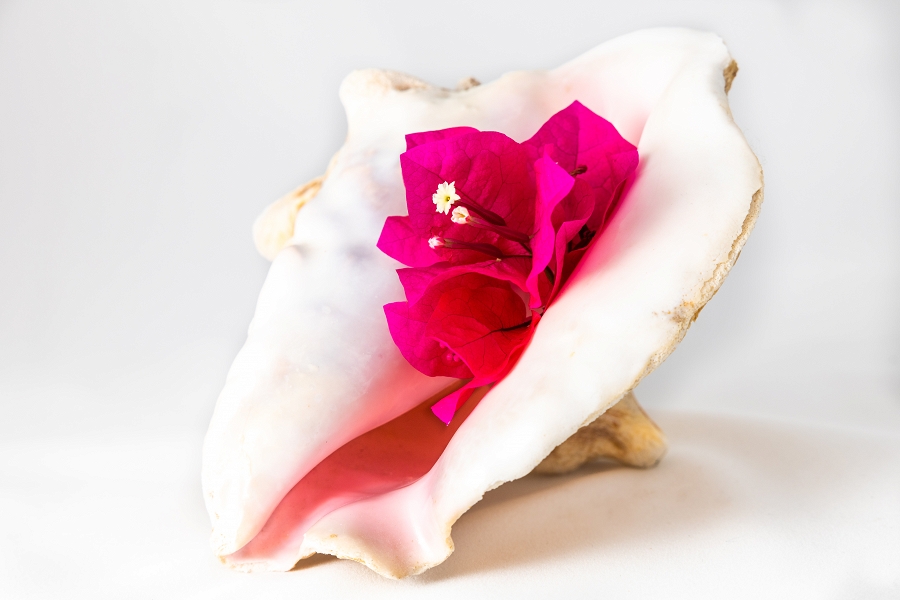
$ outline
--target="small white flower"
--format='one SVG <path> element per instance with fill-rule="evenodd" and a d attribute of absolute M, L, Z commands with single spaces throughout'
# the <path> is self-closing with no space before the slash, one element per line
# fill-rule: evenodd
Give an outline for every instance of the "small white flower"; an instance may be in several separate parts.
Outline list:
<path fill-rule="evenodd" d="M 433 201 L 436 206 L 436 211 L 444 214 L 448 214 L 453 203 L 459 200 L 460 198 L 455 191 L 455 182 L 447 183 L 446 181 L 439 185 L 435 194 L 433 194 Z"/>
<path fill-rule="evenodd" d="M 442 246 L 444 245 L 442 239 L 437 236 L 432 236 L 428 241 L 429 247 L 432 249 L 436 249 L 434 248 Z"/>
<path fill-rule="evenodd" d="M 451 216 L 451 222 L 458 224 L 466 224 L 469 219 L 469 211 L 464 207 L 460 206 L 453 209 Z"/>

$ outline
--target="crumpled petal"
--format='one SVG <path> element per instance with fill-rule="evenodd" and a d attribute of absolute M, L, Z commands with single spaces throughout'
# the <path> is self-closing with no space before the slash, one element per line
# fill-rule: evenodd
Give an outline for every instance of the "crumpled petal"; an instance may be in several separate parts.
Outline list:
<path fill-rule="evenodd" d="M 479 386 L 470 384 L 471 382 L 461 388 L 443 397 L 439 401 L 432 405 L 431 410 L 434 415 L 446 425 L 450 425 L 454 416 L 459 409 L 471 396 Z"/>
<path fill-rule="evenodd" d="M 575 242 L 580 233 L 587 235 L 587 244 L 593 237 L 593 232 L 583 229 L 593 215 L 595 209 L 594 196 L 590 187 L 586 182 L 577 178 L 571 192 L 555 208 L 551 219 L 556 235 L 554 245 L 554 260 L 553 271 L 555 276 L 552 292 L 545 300 L 548 305 L 559 292 L 565 280 L 565 259 L 573 253 L 567 250 L 570 242 Z"/>
<path fill-rule="evenodd" d="M 411 306 L 405 302 L 397 302 L 384 305 L 384 310 L 391 336 L 404 358 L 415 368 L 423 374 L 433 377 L 443 376 L 464 379 L 472 378 L 472 374 L 463 361 L 453 360 L 454 356 L 436 340 L 425 336 L 425 331 L 431 311 L 423 310 L 424 307 Z"/>
<path fill-rule="evenodd" d="M 575 178 L 546 155 L 534 163 L 537 191 L 535 205 L 535 232 L 531 241 L 532 251 L 532 266 L 525 286 L 531 297 L 530 308 L 536 308 L 543 305 L 539 287 L 538 278 L 550 263 L 554 253 L 556 236 L 552 217 L 557 205 L 568 195 L 575 183 Z"/>
<path fill-rule="evenodd" d="M 501 371 L 491 376 L 485 377 L 476 377 L 469 381 L 461 388 L 445 396 L 432 405 L 431 409 L 434 415 L 446 425 L 450 425 L 455 414 L 468 400 L 475 391 L 479 388 L 492 385 L 507 375 L 514 366 L 527 346 L 541 317 L 538 313 L 532 313 L 530 323 L 527 327 L 528 331 L 522 334 L 524 342 L 514 348 L 510 354 L 505 365 Z"/>
<path fill-rule="evenodd" d="M 581 165 L 588 169 L 577 177 L 586 181 L 594 191 L 595 207 L 587 227 L 595 231 L 602 229 L 611 214 L 616 198 L 616 190 L 621 182 L 633 173 L 638 163 L 637 149 L 620 135 L 613 125 L 575 100 L 571 105 L 551 117 L 533 137 L 522 144 L 534 146 L 543 154 L 548 155 L 566 171 L 572 173 Z"/>
<path fill-rule="evenodd" d="M 442 294 L 426 326 L 425 335 L 442 342 L 464 362 L 476 378 L 492 380 L 503 372 L 515 350 L 527 343 L 530 330 L 525 303 L 507 283 L 476 274 L 466 274 L 447 281 L 453 285 Z"/>
<path fill-rule="evenodd" d="M 526 321 L 527 312 L 524 302 L 507 282 L 476 273 L 465 273 L 428 286 L 417 302 L 388 303 L 384 308 L 390 332 L 402 355 L 419 371 L 430 376 L 443 376 L 464 379 L 475 377 L 487 377 L 502 370 L 515 348 L 528 340 L 522 340 L 521 331 L 495 331 L 517 326 Z"/>

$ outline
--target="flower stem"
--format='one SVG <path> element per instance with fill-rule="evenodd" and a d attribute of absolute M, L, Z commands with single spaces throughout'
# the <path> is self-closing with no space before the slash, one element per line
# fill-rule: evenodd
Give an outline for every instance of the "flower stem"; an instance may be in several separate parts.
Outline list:
<path fill-rule="evenodd" d="M 544 270 L 544 274 L 546 275 L 549 280 L 552 286 L 555 282 L 555 276 L 553 272 L 548 265 Z"/>
<path fill-rule="evenodd" d="M 466 208 L 480 217 L 485 221 L 494 225 L 506 227 L 506 221 L 500 216 L 493 212 L 478 205 L 466 198 L 463 198 L 456 202 L 458 205 Z"/>
<path fill-rule="evenodd" d="M 525 327 L 529 326 L 532 322 L 531 317 L 525 321 L 517 325 L 496 330 L 496 332 L 504 332 L 511 331 Z"/>
<path fill-rule="evenodd" d="M 471 250 L 483 253 L 498 259 L 501 259 L 507 257 L 499 249 L 489 244 L 483 243 L 465 242 L 467 241 L 457 240 L 450 238 L 444 238 L 443 242 L 443 246 L 450 249 L 462 249 Z"/>
<path fill-rule="evenodd" d="M 475 216 L 470 216 L 468 224 L 497 234 L 507 239 L 520 243 L 528 250 L 530 250 L 528 245 L 529 237 L 525 234 L 506 226 L 496 225 L 485 221 Z"/>

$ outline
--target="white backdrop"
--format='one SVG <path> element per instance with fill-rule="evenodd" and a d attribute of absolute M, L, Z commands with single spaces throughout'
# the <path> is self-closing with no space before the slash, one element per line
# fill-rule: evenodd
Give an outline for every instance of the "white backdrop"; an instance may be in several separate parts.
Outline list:
<path fill-rule="evenodd" d="M 757 595 L 790 588 L 795 597 L 887 597 L 900 592 L 900 337 L 900 7 L 896 2 L 708 1 L 398 2 L 148 1 L 0 1 L 0 528 L 0 597 L 153 597 L 295 596 L 321 585 L 376 594 L 472 593 L 487 584 L 528 591 L 570 588 L 683 592 Z M 272 200 L 322 171 L 346 132 L 336 89 L 353 68 L 382 67 L 405 71 L 449 88 L 466 75 L 488 82 L 506 71 L 555 66 L 618 34 L 658 25 L 688 26 L 720 33 L 741 67 L 730 95 L 734 115 L 764 165 L 767 193 L 760 220 L 731 276 L 672 357 L 641 384 L 636 394 L 670 434 L 673 452 L 655 472 L 593 470 L 560 480 L 531 479 L 501 488 L 454 529 L 458 552 L 430 575 L 399 584 L 383 582 L 357 565 L 334 561 L 275 578 L 238 576 L 215 564 L 206 547 L 207 525 L 199 489 L 199 448 L 218 390 L 244 337 L 268 263 L 253 251 L 251 220 Z M 547 516 L 567 501 L 568 513 Z M 706 467 L 723 479 L 705 480 Z"/>

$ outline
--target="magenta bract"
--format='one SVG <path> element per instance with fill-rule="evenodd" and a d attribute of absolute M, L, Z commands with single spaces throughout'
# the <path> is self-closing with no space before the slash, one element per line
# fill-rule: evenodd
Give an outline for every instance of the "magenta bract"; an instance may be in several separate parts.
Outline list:
<path fill-rule="evenodd" d="M 384 306 L 391 335 L 404 357 L 423 374 L 470 380 L 435 404 L 432 411 L 446 424 L 477 387 L 494 383 L 506 375 L 525 349 L 543 313 L 553 301 L 594 238 L 600 234 L 615 212 L 626 184 L 638 165 L 637 149 L 621 137 L 611 124 L 577 102 L 551 117 L 532 138 L 521 144 L 500 133 L 461 127 L 406 135 L 407 149 L 400 157 L 409 215 L 387 218 L 377 247 L 409 268 L 398 270 L 407 300 Z M 439 186 L 456 194 L 445 213 L 437 208 Z"/>
<path fill-rule="evenodd" d="M 591 111 L 576 100 L 570 106 L 551 117 L 533 137 L 523 143 L 539 149 L 567 171 L 571 172 L 581 167 L 586 167 L 586 171 L 577 177 L 590 186 L 594 194 L 595 207 L 588 227 L 594 231 L 599 231 L 611 215 L 614 208 L 617 187 L 637 168 L 638 156 L 636 148 L 622 137 L 612 124 Z"/>

